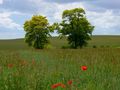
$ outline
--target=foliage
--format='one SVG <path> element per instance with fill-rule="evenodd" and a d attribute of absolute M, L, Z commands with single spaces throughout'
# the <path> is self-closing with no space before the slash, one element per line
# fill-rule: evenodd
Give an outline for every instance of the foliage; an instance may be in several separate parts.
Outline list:
<path fill-rule="evenodd" d="M 25 42 L 29 44 L 28 45 L 33 47 L 37 49 L 43 49 L 46 44 L 49 43 L 48 38 L 48 36 L 50 36 L 49 32 L 51 32 L 53 30 L 51 25 L 50 27 L 48 21 L 49 20 L 45 19 L 47 18 L 39 15 L 34 15 L 36 16 L 33 16 L 31 20 L 25 22 L 24 25 L 24 29 L 26 33 L 25 38 Z"/>
<path fill-rule="evenodd" d="M 95 45 L 93 45 L 93 48 L 97 48 L 97 46 Z"/>
<path fill-rule="evenodd" d="M 68 37 L 69 44 L 70 44 L 72 48 L 77 48 L 79 45 L 82 49 L 83 46 L 87 45 L 87 40 L 89 40 L 92 38 L 90 37 L 92 34 L 92 32 L 94 28 L 87 19 L 85 15 L 85 11 L 81 8 L 74 8 L 76 9 L 66 10 L 64 11 L 62 15 L 62 19 L 63 19 L 61 23 L 59 24 L 59 28 L 57 23 L 55 24 L 57 29 L 59 30 L 59 34 L 60 33 L 63 35 L 67 35 Z"/>

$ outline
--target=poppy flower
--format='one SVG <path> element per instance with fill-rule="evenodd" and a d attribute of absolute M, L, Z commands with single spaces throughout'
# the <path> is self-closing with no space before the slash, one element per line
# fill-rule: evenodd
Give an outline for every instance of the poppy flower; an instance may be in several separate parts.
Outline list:
<path fill-rule="evenodd" d="M 81 66 L 81 68 L 83 71 L 87 70 L 87 66 Z"/>
<path fill-rule="evenodd" d="M 53 89 L 56 88 L 62 84 L 60 83 L 56 83 L 58 84 L 54 84 L 50 87 Z"/>
<path fill-rule="evenodd" d="M 67 87 L 63 84 L 59 85 L 63 88 Z"/>
<path fill-rule="evenodd" d="M 8 64 L 8 68 L 11 68 L 15 65 L 12 64 Z"/>
<path fill-rule="evenodd" d="M 72 84 L 72 80 L 69 80 L 68 83 L 68 85 L 71 85 Z"/>
<path fill-rule="evenodd" d="M 66 86 L 65 85 L 61 83 L 56 83 L 58 84 L 54 84 L 50 87 L 53 89 L 54 89 L 60 86 L 60 87 L 65 88 Z"/>

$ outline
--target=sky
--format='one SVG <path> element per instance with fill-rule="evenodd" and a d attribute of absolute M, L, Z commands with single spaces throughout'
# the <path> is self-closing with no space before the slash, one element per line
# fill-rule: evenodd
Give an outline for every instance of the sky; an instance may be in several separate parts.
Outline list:
<path fill-rule="evenodd" d="M 0 0 L 0 39 L 10 39 L 23 38 L 25 34 L 23 27 L 23 25 L 25 21 L 30 19 L 32 16 L 37 14 L 41 15 L 46 16 L 50 23 L 51 24 L 55 22 L 60 22 L 61 20 L 61 16 L 63 11 L 67 9 L 80 8 L 84 8 L 85 12 L 86 10 L 86 15 L 90 23 L 95 26 L 95 28 L 93 32 L 93 35 L 120 35 L 120 0 Z M 56 35 L 56 33 L 52 34 L 55 35 Z"/>

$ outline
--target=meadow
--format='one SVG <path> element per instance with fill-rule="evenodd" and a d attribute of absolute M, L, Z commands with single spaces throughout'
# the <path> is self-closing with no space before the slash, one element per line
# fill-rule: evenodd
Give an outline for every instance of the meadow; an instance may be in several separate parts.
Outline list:
<path fill-rule="evenodd" d="M 66 45 L 67 45 L 67 40 L 66 42 L 65 38 L 61 39 L 57 38 L 50 38 L 51 44 L 48 49 L 41 50 L 37 50 L 30 48 L 25 44 L 23 39 L 9 40 L 0 40 L 0 90 L 120 90 L 120 36 L 94 36 L 91 41 L 90 40 L 88 46 L 82 49 L 61 49 L 61 46 Z M 60 86 L 56 88 L 53 89 L 52 86 L 59 83 L 61 83 L 65 86 Z M 82 71 L 81 66 L 86 66 L 88 70 L 83 70 Z M 71 81 L 71 83 L 68 82 Z"/>

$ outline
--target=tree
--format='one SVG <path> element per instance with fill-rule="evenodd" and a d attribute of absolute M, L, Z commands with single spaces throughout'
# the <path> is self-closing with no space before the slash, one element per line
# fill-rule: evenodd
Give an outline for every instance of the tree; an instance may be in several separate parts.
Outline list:
<path fill-rule="evenodd" d="M 24 29 L 26 33 L 25 38 L 25 42 L 29 44 L 28 45 L 33 47 L 37 49 L 43 49 L 46 44 L 49 43 L 48 38 L 49 34 L 50 36 L 49 32 L 52 31 L 51 26 L 49 26 L 48 19 L 47 21 L 46 17 L 38 15 L 34 15 L 31 20 L 26 21 L 24 24 Z"/>
<path fill-rule="evenodd" d="M 76 9 L 66 10 L 64 11 L 62 15 L 62 19 L 63 19 L 61 23 L 60 23 L 58 28 L 58 24 L 55 24 L 58 30 L 59 30 L 58 32 L 63 35 L 65 35 L 69 38 L 67 38 L 69 42 L 69 44 L 70 44 L 72 48 L 76 48 L 78 47 L 82 48 L 83 46 L 87 45 L 87 40 L 90 40 L 91 38 L 92 32 L 94 28 L 87 19 L 85 15 L 85 13 L 84 9 L 80 8 L 74 8 Z"/>

